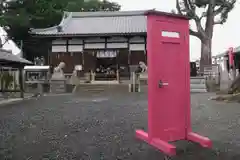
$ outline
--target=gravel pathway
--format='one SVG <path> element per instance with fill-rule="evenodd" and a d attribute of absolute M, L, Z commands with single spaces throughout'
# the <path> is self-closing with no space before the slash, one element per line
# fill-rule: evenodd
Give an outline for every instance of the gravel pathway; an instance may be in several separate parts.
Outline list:
<path fill-rule="evenodd" d="M 7 159 L 20 160 L 103 160 L 162 160 L 167 159 L 163 154 L 141 141 L 135 139 L 134 132 L 135 129 L 147 129 L 147 106 L 146 95 L 143 93 L 118 93 L 116 94 L 102 93 L 93 95 L 64 95 L 43 97 L 15 104 L 0 107 L 0 159 L 7 160 Z M 234 160 L 240 159 L 238 152 L 240 148 L 240 122 L 238 118 L 240 114 L 240 108 L 239 104 L 228 104 L 211 101 L 207 101 L 209 94 L 192 94 L 192 110 L 193 130 L 212 139 L 214 144 L 214 150 L 204 149 L 195 144 L 184 142 L 177 142 L 178 149 L 178 157 L 167 158 L 172 160 Z"/>

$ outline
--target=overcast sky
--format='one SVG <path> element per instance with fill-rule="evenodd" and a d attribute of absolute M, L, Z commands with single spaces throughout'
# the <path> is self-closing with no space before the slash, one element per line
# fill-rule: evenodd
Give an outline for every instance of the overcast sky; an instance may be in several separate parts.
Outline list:
<path fill-rule="evenodd" d="M 215 26 L 213 42 L 213 55 L 216 55 L 223 52 L 227 49 L 232 46 L 233 47 L 240 46 L 240 20 L 238 20 L 240 15 L 240 3 L 238 3 L 235 8 L 229 15 L 228 21 L 225 24 L 221 26 L 220 25 L 216 26 Z M 122 10 L 141 10 L 157 8 L 155 9 L 157 10 L 169 12 L 173 9 L 175 9 L 175 1 L 177 0 L 113 0 L 111 1 L 117 2 L 122 6 Z M 196 59 L 200 57 L 200 42 L 197 38 L 191 37 L 190 42 L 191 60 Z"/>

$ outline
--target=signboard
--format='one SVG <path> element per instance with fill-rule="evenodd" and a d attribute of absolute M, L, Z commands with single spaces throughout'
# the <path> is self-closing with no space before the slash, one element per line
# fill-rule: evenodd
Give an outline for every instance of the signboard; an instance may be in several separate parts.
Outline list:
<path fill-rule="evenodd" d="M 211 65 L 207 66 L 204 66 L 204 75 L 219 75 L 219 71 L 220 73 L 219 69 L 219 65 Z"/>
<path fill-rule="evenodd" d="M 97 56 L 96 54 L 97 58 L 112 58 L 117 56 L 117 52 L 119 51 L 115 50 L 108 50 L 106 51 L 97 51 Z"/>
<path fill-rule="evenodd" d="M 162 36 L 164 37 L 175 38 L 179 38 L 180 36 L 181 35 L 177 32 L 176 32 L 162 31 Z"/>
<path fill-rule="evenodd" d="M 83 68 L 82 65 L 75 65 L 75 70 L 80 71 L 82 71 Z"/>

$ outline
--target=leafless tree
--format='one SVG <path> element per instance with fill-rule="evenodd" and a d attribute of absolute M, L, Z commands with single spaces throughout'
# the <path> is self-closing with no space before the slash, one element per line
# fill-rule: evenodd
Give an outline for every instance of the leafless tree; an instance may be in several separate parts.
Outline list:
<path fill-rule="evenodd" d="M 201 71 L 203 71 L 203 66 L 206 65 L 212 64 L 212 40 L 214 28 L 214 25 L 219 24 L 224 24 L 226 21 L 228 17 L 229 12 L 233 9 L 235 4 L 236 4 L 236 0 L 176 0 L 176 7 L 178 14 L 184 15 L 188 17 L 189 17 L 189 19 L 194 21 L 197 29 L 193 30 L 190 26 L 190 34 L 200 39 L 201 43 L 201 56 L 200 63 Z M 200 14 L 196 11 L 201 11 L 201 14 Z"/>

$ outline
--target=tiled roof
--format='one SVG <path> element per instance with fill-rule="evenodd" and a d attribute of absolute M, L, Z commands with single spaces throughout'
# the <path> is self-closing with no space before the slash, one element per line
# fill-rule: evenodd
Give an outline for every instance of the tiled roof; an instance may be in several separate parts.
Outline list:
<path fill-rule="evenodd" d="M 70 12 L 66 12 L 64 13 L 64 17 L 61 23 L 57 26 L 44 29 L 32 29 L 31 32 L 32 34 L 45 35 L 88 35 L 117 34 L 140 33 L 146 33 L 146 16 L 145 16 L 143 11 L 139 11 L 137 12 L 76 12 L 74 13 Z M 62 27 L 60 32 L 58 32 L 58 26 Z"/>
<path fill-rule="evenodd" d="M 147 19 L 146 14 L 153 12 L 160 14 L 175 16 L 180 16 L 178 15 L 173 15 L 169 13 L 165 13 L 151 10 L 145 10 L 141 11 L 119 11 L 97 12 L 64 12 L 63 18 L 61 22 L 58 26 L 42 29 L 31 29 L 30 33 L 37 35 L 46 35 L 44 36 L 53 35 L 57 35 L 61 36 L 68 35 L 88 36 L 93 35 L 109 35 L 119 34 L 117 35 L 124 34 L 146 34 L 147 30 Z"/>
<path fill-rule="evenodd" d="M 2 62 L 3 63 L 6 63 L 11 62 L 21 64 L 32 64 L 31 62 L 25 59 L 18 56 L 14 55 L 10 52 L 2 49 L 0 49 L 0 66 Z"/>

